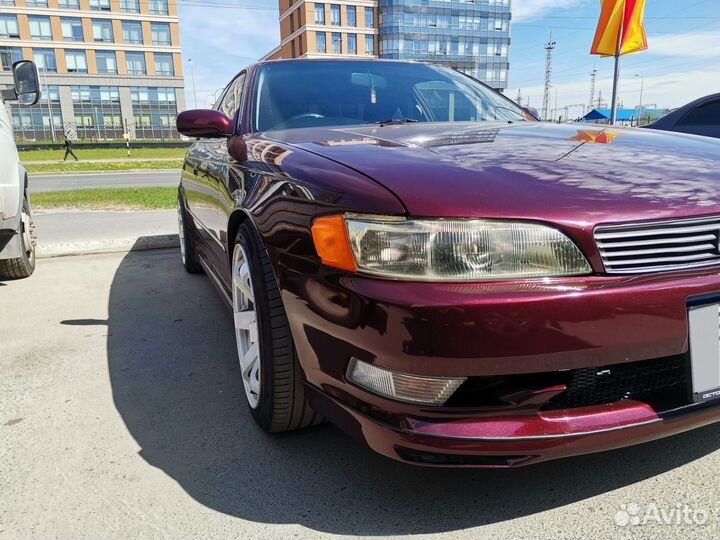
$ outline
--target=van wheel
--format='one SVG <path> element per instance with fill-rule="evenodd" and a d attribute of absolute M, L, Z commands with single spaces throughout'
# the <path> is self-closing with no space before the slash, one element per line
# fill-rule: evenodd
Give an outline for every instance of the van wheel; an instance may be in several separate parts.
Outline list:
<path fill-rule="evenodd" d="M 37 243 L 35 225 L 32 216 L 28 198 L 25 196 L 21 213 L 20 238 L 23 253 L 20 257 L 16 258 L 0 260 L 0 279 L 20 279 L 29 277 L 34 271 L 36 263 L 36 245 Z"/>

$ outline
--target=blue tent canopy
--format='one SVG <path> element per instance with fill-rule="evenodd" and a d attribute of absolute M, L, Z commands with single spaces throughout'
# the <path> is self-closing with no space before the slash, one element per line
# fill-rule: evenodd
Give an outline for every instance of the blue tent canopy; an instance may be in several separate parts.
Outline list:
<path fill-rule="evenodd" d="M 610 109 L 593 109 L 582 118 L 581 121 L 592 122 L 596 122 L 609 121 L 611 114 Z M 617 109 L 617 122 L 629 122 L 637 119 L 638 112 L 637 109 Z M 662 116 L 667 110 L 655 109 L 643 109 L 642 114 L 643 118 L 651 117 L 656 118 Z"/>

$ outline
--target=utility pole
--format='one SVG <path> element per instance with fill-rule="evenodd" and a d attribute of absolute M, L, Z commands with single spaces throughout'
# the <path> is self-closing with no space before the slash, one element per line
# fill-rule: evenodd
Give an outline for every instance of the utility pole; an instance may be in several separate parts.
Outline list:
<path fill-rule="evenodd" d="M 552 35 L 550 35 L 550 41 L 545 45 L 546 55 L 546 63 L 545 84 L 543 101 L 542 114 L 543 121 L 548 119 L 550 95 L 552 68 L 552 55 L 556 45 L 556 42 L 552 41 Z"/>
<path fill-rule="evenodd" d="M 197 109 L 197 97 L 195 79 L 194 64 L 192 63 L 192 59 L 188 59 L 188 63 L 190 64 L 193 90 L 194 104 L 194 108 Z"/>
<path fill-rule="evenodd" d="M 522 106 L 522 100 L 521 89 L 518 89 L 518 95 L 517 93 L 516 103 L 521 106 Z"/>
<path fill-rule="evenodd" d="M 593 65 L 593 70 L 590 75 L 591 77 L 590 91 L 589 110 L 592 110 L 594 107 L 595 87 L 596 83 L 597 70 Z"/>
<path fill-rule="evenodd" d="M 640 122 L 642 117 L 642 105 L 643 95 L 644 83 L 644 79 L 645 78 L 640 75 L 636 74 L 635 77 L 640 78 L 641 81 L 640 94 L 638 110 L 637 126 L 640 126 Z"/>

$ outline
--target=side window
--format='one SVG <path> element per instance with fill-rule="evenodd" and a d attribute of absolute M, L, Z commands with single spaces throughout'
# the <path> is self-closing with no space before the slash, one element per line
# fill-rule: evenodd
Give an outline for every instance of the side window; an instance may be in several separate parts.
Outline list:
<path fill-rule="evenodd" d="M 241 104 L 242 94 L 244 85 L 245 75 L 244 73 L 236 78 L 229 86 L 220 104 L 219 109 L 223 113 L 230 118 L 234 118 Z"/>
<path fill-rule="evenodd" d="M 700 105 L 689 113 L 678 122 L 678 126 L 697 126 L 720 125 L 720 100 L 716 100 Z"/>

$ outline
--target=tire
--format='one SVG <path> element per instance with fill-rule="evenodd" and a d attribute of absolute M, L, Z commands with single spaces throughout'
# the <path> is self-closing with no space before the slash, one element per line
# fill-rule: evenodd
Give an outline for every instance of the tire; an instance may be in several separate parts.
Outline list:
<path fill-rule="evenodd" d="M 246 222 L 240 226 L 235 240 L 232 265 L 233 308 L 240 365 L 247 403 L 255 420 L 267 432 L 283 432 L 302 428 L 322 422 L 321 417 L 307 404 L 302 378 L 302 371 L 298 361 L 287 318 L 271 264 L 266 251 L 254 229 Z M 259 390 L 259 395 L 253 396 L 248 386 L 243 359 L 242 334 L 252 337 L 252 330 L 245 330 L 256 324 L 254 343 L 257 347 L 258 381 L 249 374 L 250 378 Z M 252 291 L 252 298 L 247 298 L 244 304 L 240 300 L 242 293 L 238 284 L 249 270 L 250 279 L 243 284 Z M 240 319 L 250 320 L 252 316 L 250 309 L 254 310 L 255 323 L 237 324 Z M 247 267 L 243 272 L 238 257 L 240 250 Z"/>
<path fill-rule="evenodd" d="M 200 263 L 197 253 L 194 239 L 189 226 L 189 221 L 182 198 L 179 194 L 178 199 L 178 229 L 180 244 L 181 259 L 184 267 L 187 272 L 193 274 L 202 273 L 203 269 Z"/>
<path fill-rule="evenodd" d="M 29 277 L 34 271 L 36 264 L 36 232 L 29 201 L 26 195 L 23 201 L 22 217 L 20 227 L 20 240 L 23 252 L 22 256 L 17 258 L 0 260 L 0 279 L 20 279 Z"/>

